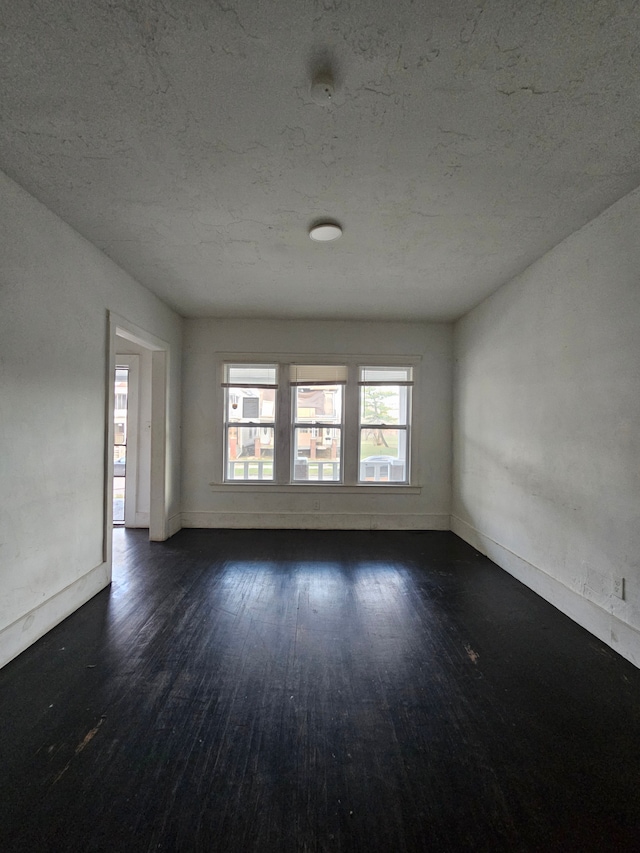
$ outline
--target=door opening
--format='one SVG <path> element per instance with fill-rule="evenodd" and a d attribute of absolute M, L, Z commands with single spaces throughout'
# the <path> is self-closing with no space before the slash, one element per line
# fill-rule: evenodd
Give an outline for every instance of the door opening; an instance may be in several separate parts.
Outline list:
<path fill-rule="evenodd" d="M 128 417 L 129 399 L 129 368 L 124 366 L 116 366 L 115 373 L 114 406 L 113 487 L 113 526 L 123 526 L 125 522 L 126 480 L 127 446 L 129 431 Z"/>
<path fill-rule="evenodd" d="M 148 527 L 150 541 L 163 541 L 168 538 L 167 495 L 167 398 L 169 344 L 113 313 L 108 313 L 108 369 L 105 375 L 108 390 L 106 411 L 105 482 L 103 558 L 111 572 L 114 528 Z"/>

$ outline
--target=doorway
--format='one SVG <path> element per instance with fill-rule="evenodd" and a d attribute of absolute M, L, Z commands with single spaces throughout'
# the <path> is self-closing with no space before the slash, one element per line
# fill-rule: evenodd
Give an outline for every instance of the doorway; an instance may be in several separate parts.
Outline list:
<path fill-rule="evenodd" d="M 167 420 L 168 344 L 109 311 L 108 356 L 108 403 L 106 423 L 107 432 L 105 470 L 104 560 L 111 568 L 113 527 L 145 527 L 149 529 L 149 540 L 164 541 L 168 536 L 166 471 L 167 467 Z"/>

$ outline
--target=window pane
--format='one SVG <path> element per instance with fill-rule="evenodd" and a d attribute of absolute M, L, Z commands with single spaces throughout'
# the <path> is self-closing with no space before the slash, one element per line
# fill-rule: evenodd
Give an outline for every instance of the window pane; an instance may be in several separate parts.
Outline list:
<path fill-rule="evenodd" d="M 237 384 L 253 386 L 258 385 L 273 385 L 277 384 L 277 365 L 227 364 L 225 367 L 225 382 L 229 384 Z"/>
<path fill-rule="evenodd" d="M 257 480 L 263 480 L 270 481 L 274 479 L 274 429 L 270 427 L 249 427 L 230 425 L 227 430 L 227 445 L 226 449 L 227 469 L 227 479 L 236 481 Z"/>
<path fill-rule="evenodd" d="M 126 445 L 126 421 L 114 422 L 114 445 Z"/>
<path fill-rule="evenodd" d="M 275 409 L 276 389 L 268 388 L 252 387 L 254 388 L 227 388 L 227 420 L 232 423 L 250 422 L 263 423 L 273 423 L 275 419 Z"/>
<path fill-rule="evenodd" d="M 406 425 L 409 407 L 408 402 L 411 389 L 410 386 L 387 385 L 381 386 L 371 385 L 362 385 L 360 391 L 360 424 L 395 424 Z"/>
<path fill-rule="evenodd" d="M 409 367 L 362 367 L 360 371 L 360 378 L 362 382 L 388 382 L 392 383 L 397 382 L 411 382 L 413 378 L 413 368 Z"/>
<path fill-rule="evenodd" d="M 359 482 L 408 482 L 407 430 L 403 429 L 372 428 L 363 427 L 360 432 L 359 475 Z"/>
<path fill-rule="evenodd" d="M 341 429 L 337 428 L 311 427 L 303 427 L 294 429 L 294 450 L 292 472 L 293 481 L 339 481 L 341 476 L 340 468 L 341 446 Z"/>
<path fill-rule="evenodd" d="M 294 396 L 294 420 L 298 423 L 305 421 L 342 424 L 342 407 L 343 385 L 312 385 L 310 386 L 298 386 L 291 389 Z"/>
<path fill-rule="evenodd" d="M 117 367 L 115 371 L 114 422 L 114 444 L 125 445 L 127 440 L 127 419 L 128 397 L 128 384 L 129 368 Z"/>
<path fill-rule="evenodd" d="M 126 446 L 122 446 L 114 445 L 114 477 L 124 477 L 126 474 Z"/>
<path fill-rule="evenodd" d="M 114 487 L 113 494 L 113 522 L 123 524 L 124 520 L 125 485 L 125 477 L 114 477 L 113 483 Z"/>

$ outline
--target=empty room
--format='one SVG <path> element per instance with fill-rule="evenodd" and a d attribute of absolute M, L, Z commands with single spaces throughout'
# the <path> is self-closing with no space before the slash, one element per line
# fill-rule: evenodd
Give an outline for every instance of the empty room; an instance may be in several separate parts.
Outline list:
<path fill-rule="evenodd" d="M 640 8 L 632 0 L 354 3 L 341 0 L 186 0 L 29 0 L 4 5 L 0 22 L 0 849 L 9 853 L 132 851 L 279 853 L 459 851 L 637 851 L 640 839 Z"/>

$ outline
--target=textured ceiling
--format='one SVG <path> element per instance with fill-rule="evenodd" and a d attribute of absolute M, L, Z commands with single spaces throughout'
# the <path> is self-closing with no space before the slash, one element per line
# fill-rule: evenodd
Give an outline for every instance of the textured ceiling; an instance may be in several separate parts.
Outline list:
<path fill-rule="evenodd" d="M 186 316 L 454 319 L 459 316 L 554 245 L 640 183 L 640 9 L 637 2 L 550 0 L 475 3 L 458 0 L 359 2 L 296 0 L 26 0 L 4 4 L 0 24 L 0 167 L 151 290 Z M 317 105 L 310 96 L 311 77 L 326 64 L 334 70 L 337 91 L 330 106 Z M 310 223 L 327 215 L 342 222 L 345 235 L 335 244 L 315 244 L 306 236 Z"/>

